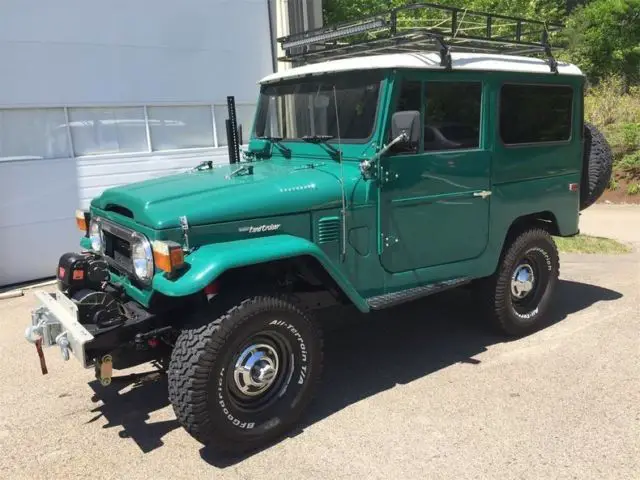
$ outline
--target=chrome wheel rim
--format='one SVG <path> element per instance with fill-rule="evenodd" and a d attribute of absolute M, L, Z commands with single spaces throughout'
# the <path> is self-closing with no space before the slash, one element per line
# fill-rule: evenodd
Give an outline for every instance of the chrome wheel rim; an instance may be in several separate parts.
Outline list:
<path fill-rule="evenodd" d="M 265 343 L 253 344 L 244 349 L 235 363 L 233 376 L 236 387 L 241 394 L 247 397 L 255 397 L 267 391 L 274 383 L 278 377 L 278 373 L 280 368 L 280 361 L 278 353 L 275 348 Z"/>
<path fill-rule="evenodd" d="M 514 299 L 520 300 L 526 297 L 534 290 L 535 284 L 535 276 L 533 268 L 530 264 L 526 263 L 518 266 L 514 272 L 511 281 L 511 293 Z"/>

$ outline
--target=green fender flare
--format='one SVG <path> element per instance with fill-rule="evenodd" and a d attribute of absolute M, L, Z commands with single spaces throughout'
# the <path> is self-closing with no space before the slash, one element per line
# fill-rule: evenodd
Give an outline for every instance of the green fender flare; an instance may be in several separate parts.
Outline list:
<path fill-rule="evenodd" d="M 186 296 L 200 291 L 226 271 L 236 268 L 264 263 L 271 261 L 308 255 L 317 259 L 327 272 L 336 282 L 358 309 L 364 312 L 368 311 L 369 307 L 365 299 L 355 290 L 351 284 L 318 246 L 302 238 L 288 235 L 276 235 L 207 245 L 199 248 L 184 258 L 189 268 L 184 274 L 175 279 L 168 279 L 163 273 L 159 273 L 154 276 L 152 285 L 154 290 L 167 296 L 176 297 Z"/>

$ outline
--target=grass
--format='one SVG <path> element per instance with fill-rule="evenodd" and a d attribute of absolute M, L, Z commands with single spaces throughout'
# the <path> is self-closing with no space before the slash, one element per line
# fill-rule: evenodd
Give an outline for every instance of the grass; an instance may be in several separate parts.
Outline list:
<path fill-rule="evenodd" d="M 629 253 L 632 251 L 630 247 L 615 240 L 601 237 L 597 237 L 585 235 L 577 235 L 573 237 L 555 237 L 554 239 L 559 250 L 564 253 L 604 254 L 620 254 Z"/>

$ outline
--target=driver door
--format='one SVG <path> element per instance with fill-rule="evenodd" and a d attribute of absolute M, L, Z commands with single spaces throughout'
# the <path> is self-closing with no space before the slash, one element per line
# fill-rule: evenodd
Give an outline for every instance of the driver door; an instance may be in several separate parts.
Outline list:
<path fill-rule="evenodd" d="M 395 84 L 396 111 L 417 110 L 421 112 L 422 136 L 419 146 L 411 150 L 401 146 L 393 149 L 382 158 L 379 194 L 380 255 L 382 266 L 389 272 L 401 272 L 472 259 L 482 254 L 488 242 L 489 210 L 491 198 L 490 171 L 491 152 L 484 147 L 481 133 L 487 114 L 483 99 L 483 84 L 479 81 L 457 80 L 455 72 L 447 72 L 443 81 L 425 81 L 415 78 L 405 78 Z"/>

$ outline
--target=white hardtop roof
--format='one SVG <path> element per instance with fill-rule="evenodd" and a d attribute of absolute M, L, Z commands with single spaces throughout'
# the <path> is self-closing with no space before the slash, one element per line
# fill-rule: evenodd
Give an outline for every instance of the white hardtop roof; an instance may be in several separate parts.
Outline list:
<path fill-rule="evenodd" d="M 325 73 L 365 70 L 398 68 L 399 69 L 445 69 L 440 64 L 440 55 L 435 52 L 408 52 L 390 54 L 361 56 L 334 60 L 306 65 L 285 70 L 264 77 L 259 83 L 270 83 L 275 81 Z M 490 54 L 460 53 L 452 52 L 452 70 L 481 71 L 501 71 L 552 74 L 549 65 L 545 60 L 532 57 L 510 55 Z M 574 65 L 558 61 L 558 75 L 582 75 L 581 69 Z"/>

